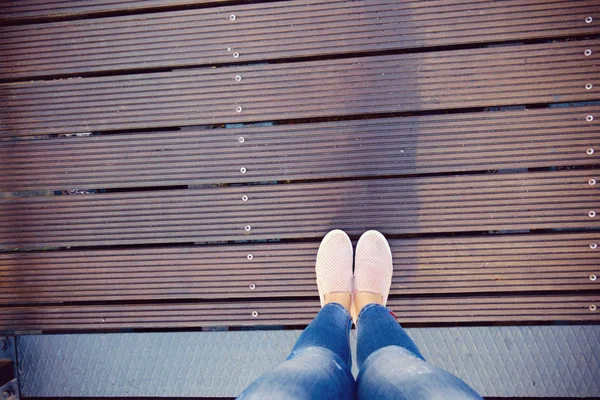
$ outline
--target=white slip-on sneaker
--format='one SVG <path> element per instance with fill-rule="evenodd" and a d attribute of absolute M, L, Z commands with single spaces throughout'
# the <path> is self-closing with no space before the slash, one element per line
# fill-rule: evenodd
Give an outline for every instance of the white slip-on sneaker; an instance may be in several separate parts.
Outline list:
<path fill-rule="evenodd" d="M 381 294 L 383 298 L 382 304 L 386 305 L 390 290 L 393 272 L 392 252 L 386 239 L 383 234 L 375 230 L 371 230 L 364 233 L 360 238 L 357 244 L 356 249 L 354 278 L 355 292 L 368 292 Z"/>
<path fill-rule="evenodd" d="M 353 293 L 353 249 L 351 241 L 347 234 L 341 230 L 332 230 L 323 238 L 318 251 L 316 263 L 316 269 L 317 283 L 321 304 L 323 307 L 325 294 L 333 292 L 344 292 Z"/>

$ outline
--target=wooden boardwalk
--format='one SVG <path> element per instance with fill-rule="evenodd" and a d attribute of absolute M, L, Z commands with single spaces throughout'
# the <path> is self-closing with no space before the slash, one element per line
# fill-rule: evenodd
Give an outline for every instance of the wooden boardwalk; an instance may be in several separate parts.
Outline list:
<path fill-rule="evenodd" d="M 319 308 L 313 267 L 319 240 L 329 229 L 343 228 L 355 239 L 366 229 L 378 229 L 390 238 L 396 264 L 389 304 L 404 325 L 511 324 L 600 321 L 600 173 L 600 4 L 596 1 L 509 0 L 502 2 L 448 1 L 281 1 L 244 3 L 222 0 L 78 1 L 0 1 L 0 332 L 63 332 L 307 325 Z"/>

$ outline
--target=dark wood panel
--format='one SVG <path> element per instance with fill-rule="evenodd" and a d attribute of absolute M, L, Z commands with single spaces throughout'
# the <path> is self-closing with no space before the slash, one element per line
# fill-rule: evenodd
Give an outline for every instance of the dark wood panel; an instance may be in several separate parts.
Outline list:
<path fill-rule="evenodd" d="M 96 78 L 88 78 L 0 85 L 1 120 L 0 133 L 4 136 L 85 132 L 118 129 L 261 121 L 286 119 L 458 108 L 600 99 L 595 82 L 600 81 L 600 70 L 597 65 L 600 52 L 594 52 L 587 58 L 583 53 L 589 47 L 595 48 L 600 42 L 595 40 L 425 53 L 269 65 L 258 65 Z"/>
<path fill-rule="evenodd" d="M 129 329 L 192 328 L 222 326 L 290 326 L 307 325 L 320 309 L 318 300 L 279 300 L 257 302 L 169 304 L 159 304 L 76 306 L 0 307 L 0 331 L 7 333 L 15 332 L 64 331 L 83 331 Z M 400 322 L 408 326 L 418 323 L 434 323 L 496 322 L 511 323 L 554 321 L 596 322 L 600 320 L 600 313 L 596 307 L 600 300 L 598 295 L 548 296 L 456 297 L 391 299 L 387 304 L 396 314 Z"/>
<path fill-rule="evenodd" d="M 2 281 L 0 300 L 5 304 L 50 303 L 76 301 L 106 301 L 208 299 L 247 299 L 267 297 L 314 297 L 317 291 L 313 269 L 319 242 L 286 244 L 278 243 L 241 245 L 196 246 L 143 249 L 122 249 L 74 251 L 28 252 L 0 254 L 0 274 Z M 431 293 L 472 293 L 594 290 L 598 288 L 600 271 L 600 251 L 597 245 L 600 235 L 596 233 L 569 233 L 552 235 L 519 235 L 454 238 L 389 240 L 394 256 L 395 271 L 391 295 L 427 295 Z"/>
<path fill-rule="evenodd" d="M 2 0 L 0 3 L 0 20 L 17 22 L 23 20 L 54 18 L 76 17 L 80 18 L 90 15 L 105 13 L 145 11 L 166 7 L 197 5 L 209 5 L 214 4 L 225 3 L 229 0 L 121 0 L 117 1 L 109 0 L 78 0 L 74 2 L 71 0 L 56 0 L 52 1 L 44 0 Z"/>
<path fill-rule="evenodd" d="M 367 229 L 378 229 L 390 234 L 560 228 L 598 228 L 600 220 L 595 216 L 598 204 L 598 185 L 588 183 L 597 177 L 594 170 L 512 174 L 493 174 L 403 179 L 383 179 L 333 182 L 206 188 L 147 192 L 17 198 L 0 200 L 0 247 L 4 249 L 53 246 L 71 246 L 235 240 L 255 240 L 289 238 L 319 238 L 332 228 L 344 229 L 355 235 Z"/>
<path fill-rule="evenodd" d="M 0 142 L 0 190 L 17 191 L 28 189 L 45 189 L 56 190 L 96 188 L 142 187 L 157 185 L 213 184 L 358 177 L 424 173 L 472 171 L 494 169 L 586 165 L 598 164 L 598 152 L 587 154 L 588 149 L 600 148 L 600 133 L 593 118 L 600 118 L 600 108 L 571 107 L 546 110 L 472 113 L 401 118 L 207 130 L 195 129 L 172 132 L 57 138 Z M 246 174 L 239 173 L 242 166 L 246 167 Z"/>
<path fill-rule="evenodd" d="M 585 17 L 600 14 L 600 4 L 595 1 L 549 1 L 540 0 L 488 2 L 433 1 L 423 6 L 423 2 L 363 1 L 341 1 L 298 0 L 128 16 L 0 28 L 1 43 L 0 78 L 30 78 L 34 76 L 73 75 L 100 72 L 215 64 L 330 55 L 502 41 L 600 34 L 600 23 L 586 23 Z"/>

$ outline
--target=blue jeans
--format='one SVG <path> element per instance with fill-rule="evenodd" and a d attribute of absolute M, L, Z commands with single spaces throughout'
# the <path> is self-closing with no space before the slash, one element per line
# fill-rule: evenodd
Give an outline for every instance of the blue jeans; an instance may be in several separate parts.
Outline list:
<path fill-rule="evenodd" d="M 351 316 L 341 304 L 331 303 L 323 307 L 315 318 L 299 337 L 288 359 L 275 369 L 258 378 L 237 399 L 380 399 L 482 399 L 479 395 L 463 381 L 446 371 L 426 362 L 416 346 L 388 309 L 381 305 L 371 304 L 364 307 L 358 318 L 357 358 L 359 373 L 356 382 L 351 373 L 352 360 L 350 349 L 349 335 L 352 324 Z"/>

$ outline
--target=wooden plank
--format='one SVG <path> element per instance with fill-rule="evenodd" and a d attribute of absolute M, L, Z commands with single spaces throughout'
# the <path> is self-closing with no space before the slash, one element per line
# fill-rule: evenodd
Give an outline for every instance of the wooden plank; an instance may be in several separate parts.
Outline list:
<path fill-rule="evenodd" d="M 319 309 L 318 300 L 279 300 L 256 302 L 252 301 L 231 303 L 225 302 L 211 303 L 114 305 L 14 307 L 0 307 L 0 332 L 7 333 L 28 331 L 63 332 L 133 329 L 193 328 L 223 326 L 237 327 L 244 326 L 300 326 L 309 324 Z M 591 310 L 590 305 L 598 305 L 600 297 L 596 295 L 547 295 L 543 296 L 506 296 L 498 297 L 484 296 L 390 299 L 388 305 L 396 314 L 400 322 L 406 326 L 417 324 L 463 323 L 484 322 L 518 323 L 551 321 L 556 322 L 600 322 L 600 313 L 597 309 Z"/>
<path fill-rule="evenodd" d="M 402 179 L 386 179 L 230 187 L 201 188 L 197 190 L 179 190 L 64 196 L 11 198 L 0 200 L 0 249 L 55 246 L 89 246 L 98 245 L 279 239 L 288 238 L 320 238 L 331 228 L 340 228 L 356 235 L 368 229 L 378 229 L 388 234 L 567 228 L 579 229 L 599 227 L 599 217 L 587 215 L 591 211 L 596 212 L 598 204 L 598 185 L 589 185 L 589 179 L 598 179 L 595 171 L 558 171 L 551 172 L 430 177 Z"/>
<path fill-rule="evenodd" d="M 396 118 L 227 129 L 192 129 L 175 132 L 154 132 L 133 134 L 9 141 L 0 142 L 0 190 L 7 191 L 33 189 L 61 190 L 91 188 L 145 187 L 157 185 L 214 184 L 337 178 L 444 172 L 477 171 L 493 169 L 585 165 L 598 165 L 598 152 L 587 154 L 587 148 L 600 148 L 600 133 L 595 120 L 587 121 L 588 116 L 600 118 L 600 107 L 572 107 L 553 109 L 473 113 Z M 240 174 L 240 166 L 246 166 L 248 172 Z"/>
<path fill-rule="evenodd" d="M 595 1 L 578 1 L 514 0 L 502 2 L 448 1 L 421 2 L 369 1 L 345 1 L 295 0 L 282 2 L 253 4 L 97 19 L 0 28 L 1 43 L 0 78 L 10 79 L 57 75 L 72 75 L 137 69 L 183 67 L 264 60 L 335 55 L 362 52 L 401 50 L 413 48 L 600 34 L 600 23 L 585 23 L 586 16 L 600 14 L 600 4 Z"/>
<path fill-rule="evenodd" d="M 285 244 L 279 243 L 236 245 L 169 247 L 146 249 L 119 249 L 101 250 L 0 253 L 0 274 L 2 281 L 0 300 L 5 305 L 86 301 L 109 301 L 207 299 L 252 299 L 268 297 L 314 297 L 316 292 L 314 264 L 319 242 Z M 391 295 L 427 295 L 431 293 L 488 293 L 492 292 L 515 293 L 522 292 L 592 290 L 597 289 L 600 281 L 592 278 L 600 275 L 600 248 L 592 246 L 600 240 L 599 233 L 567 233 L 548 235 L 499 235 L 459 238 L 390 240 L 394 258 L 395 269 Z"/>
<path fill-rule="evenodd" d="M 82 18 L 91 15 L 110 13 L 118 13 L 141 12 L 163 8 L 183 6 L 214 5 L 213 4 L 225 3 L 232 0 L 121 0 L 117 1 L 109 0 L 78 0 L 74 2 L 71 0 L 56 0 L 52 1 L 42 0 L 2 0 L 0 3 L 0 20 L 7 22 L 19 22 L 25 20 L 53 18 L 64 18 L 73 17 Z"/>
<path fill-rule="evenodd" d="M 587 57 L 583 54 L 585 49 L 598 47 L 600 40 L 590 40 L 427 53 L 396 55 L 283 64 L 240 66 L 147 74 L 61 80 L 0 85 L 0 101 L 4 106 L 0 113 L 0 134 L 4 136 L 84 132 L 120 129 L 263 121 L 302 118 L 428 110 L 600 99 L 597 85 L 586 91 L 586 83 L 600 81 L 599 50 Z"/>

